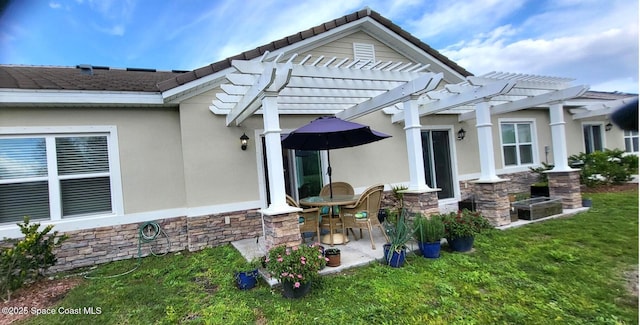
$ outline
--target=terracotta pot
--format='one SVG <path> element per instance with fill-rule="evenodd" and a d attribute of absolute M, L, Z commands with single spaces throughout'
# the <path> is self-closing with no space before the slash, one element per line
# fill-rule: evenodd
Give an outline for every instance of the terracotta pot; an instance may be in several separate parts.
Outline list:
<path fill-rule="evenodd" d="M 330 267 L 336 267 L 340 265 L 341 263 L 341 259 L 340 250 L 336 249 L 329 249 L 325 250 L 325 256 L 328 260 L 326 265 Z"/>

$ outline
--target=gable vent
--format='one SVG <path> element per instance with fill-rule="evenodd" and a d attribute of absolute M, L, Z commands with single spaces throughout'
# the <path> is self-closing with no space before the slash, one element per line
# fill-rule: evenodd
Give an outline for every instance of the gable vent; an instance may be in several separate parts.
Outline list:
<path fill-rule="evenodd" d="M 357 68 L 367 67 L 373 65 L 375 62 L 375 49 L 373 44 L 361 43 L 353 43 L 354 59 L 356 60 L 360 59 L 361 61 L 354 66 Z"/>

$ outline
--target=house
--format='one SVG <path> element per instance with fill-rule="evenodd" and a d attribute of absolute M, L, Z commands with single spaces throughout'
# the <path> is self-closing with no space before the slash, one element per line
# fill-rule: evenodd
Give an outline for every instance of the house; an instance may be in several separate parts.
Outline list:
<path fill-rule="evenodd" d="M 0 66 L 0 237 L 17 238 L 21 235 L 15 224 L 26 214 L 34 221 L 53 225 L 71 238 L 58 250 L 59 270 L 135 257 L 138 251 L 141 224 L 155 222 L 170 240 L 157 242 L 156 251 L 195 250 L 265 234 L 268 246 L 298 243 L 297 209 L 286 205 L 285 193 L 300 198 L 316 193 L 326 181 L 326 152 L 298 152 L 281 149 L 281 135 L 326 114 L 366 124 L 393 137 L 364 146 L 331 151 L 334 181 L 348 181 L 358 192 L 375 183 L 407 185 L 406 202 L 413 209 L 430 213 L 473 194 L 481 203 L 479 208 L 495 225 L 508 223 L 508 193 L 522 191 L 536 180 L 528 168 L 546 162 L 556 164 L 550 176 L 552 194 L 562 197 L 567 209 L 579 205 L 578 172 L 566 165 L 569 154 L 606 148 L 623 148 L 630 143 L 629 151 L 637 152 L 637 133 L 609 127 L 607 115 L 637 95 L 594 92 L 565 78 L 498 72 L 475 76 L 373 10 L 365 9 L 192 71 L 157 71 L 145 69 L 119 69 L 81 64 L 75 67 Z"/>

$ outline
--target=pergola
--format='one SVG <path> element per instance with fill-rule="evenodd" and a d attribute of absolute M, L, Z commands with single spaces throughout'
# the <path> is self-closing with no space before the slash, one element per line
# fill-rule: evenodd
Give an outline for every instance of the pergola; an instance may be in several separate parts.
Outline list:
<path fill-rule="evenodd" d="M 226 126 L 239 125 L 255 113 L 263 115 L 266 155 L 269 174 L 271 203 L 263 212 L 269 214 L 286 213 L 292 209 L 287 205 L 282 167 L 282 155 L 279 118 L 280 114 L 334 114 L 342 119 L 351 120 L 381 109 L 390 115 L 393 123 L 404 123 L 409 162 L 410 178 L 409 190 L 415 192 L 434 191 L 426 185 L 422 156 L 420 117 L 436 114 L 457 114 L 460 122 L 475 119 L 478 134 L 481 171 L 480 182 L 500 181 L 496 174 L 493 150 L 491 115 L 505 113 L 542 105 L 549 106 L 556 172 L 568 170 L 563 111 L 563 102 L 581 95 L 588 90 L 588 86 L 570 86 L 571 79 L 498 72 L 469 77 L 457 84 L 443 84 L 443 74 L 428 71 L 429 65 L 397 62 L 363 62 L 356 60 L 306 56 L 301 59 L 295 54 L 285 60 L 281 55 L 269 57 L 267 52 L 257 61 L 236 60 L 232 62 L 233 71 L 225 75 L 226 81 L 221 84 L 222 92 L 217 94 L 209 109 L 215 114 L 226 115 Z"/>

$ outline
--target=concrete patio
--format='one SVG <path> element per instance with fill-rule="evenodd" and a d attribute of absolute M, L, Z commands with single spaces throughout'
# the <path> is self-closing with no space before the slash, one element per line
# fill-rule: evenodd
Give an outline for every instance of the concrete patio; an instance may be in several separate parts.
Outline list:
<path fill-rule="evenodd" d="M 357 240 L 353 240 L 353 236 L 349 236 L 350 241 L 346 244 L 333 245 L 341 250 L 341 265 L 336 267 L 326 267 L 320 271 L 321 275 L 336 273 L 355 267 L 362 266 L 372 263 L 382 263 L 383 257 L 383 247 L 385 240 L 379 229 L 373 229 L 373 237 L 376 250 L 372 249 L 367 230 L 363 230 L 363 238 Z M 232 242 L 232 244 L 242 255 L 248 261 L 254 258 L 266 255 L 263 237 L 258 237 Z M 589 208 L 579 208 L 577 209 L 564 209 L 563 213 L 531 221 L 525 220 L 519 220 L 505 226 L 497 227 L 497 229 L 502 230 L 524 226 L 533 223 L 564 217 L 568 217 L 584 211 L 588 211 Z M 264 270 L 260 270 L 260 272 L 269 285 L 273 286 L 279 283 L 275 280 L 271 279 Z M 328 244 L 321 244 L 326 248 L 332 247 Z M 417 249 L 417 245 L 413 244 L 410 248 Z M 311 243 L 310 239 L 307 238 L 306 242 Z"/>

